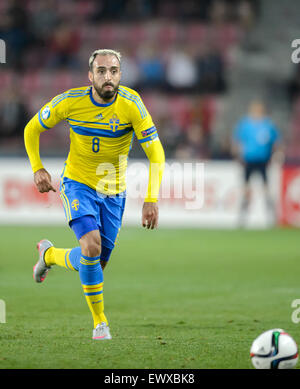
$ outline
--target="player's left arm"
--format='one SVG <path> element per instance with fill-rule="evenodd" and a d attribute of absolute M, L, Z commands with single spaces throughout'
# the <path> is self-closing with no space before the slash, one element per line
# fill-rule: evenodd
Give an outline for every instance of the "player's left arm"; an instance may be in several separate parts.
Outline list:
<path fill-rule="evenodd" d="M 158 136 L 157 130 L 152 120 L 151 116 L 144 105 L 139 95 L 136 92 L 136 97 L 135 97 L 131 107 L 131 121 L 137 138 L 150 162 L 147 193 L 144 202 L 142 212 L 142 225 L 148 229 L 155 229 L 158 225 L 158 208 L 157 201 L 165 163 L 165 156 L 163 148 Z"/>
<path fill-rule="evenodd" d="M 161 182 L 164 170 L 165 160 L 165 156 L 163 148 L 160 141 L 157 137 L 154 141 L 147 142 L 142 144 L 142 147 L 149 160 L 150 164 L 149 169 L 149 175 L 147 193 L 146 197 L 144 201 L 142 213 L 142 223 L 143 227 L 150 229 L 157 228 L 158 224 L 158 210 L 157 201 Z"/>

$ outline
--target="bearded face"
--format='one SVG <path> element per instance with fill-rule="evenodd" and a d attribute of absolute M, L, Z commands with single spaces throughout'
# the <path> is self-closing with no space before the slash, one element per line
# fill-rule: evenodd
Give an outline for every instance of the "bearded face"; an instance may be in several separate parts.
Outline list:
<path fill-rule="evenodd" d="M 93 63 L 93 68 L 89 72 L 89 78 L 93 86 L 99 97 L 103 100 L 108 102 L 113 99 L 118 89 L 120 83 L 121 73 L 120 68 L 120 64 L 117 58 L 113 55 L 97 55 Z"/>
<path fill-rule="evenodd" d="M 111 82 L 105 83 L 101 86 L 100 86 L 94 82 L 92 83 L 95 89 L 98 94 L 103 100 L 108 101 L 112 99 L 117 91 L 119 86 L 119 83 L 116 85 Z"/>

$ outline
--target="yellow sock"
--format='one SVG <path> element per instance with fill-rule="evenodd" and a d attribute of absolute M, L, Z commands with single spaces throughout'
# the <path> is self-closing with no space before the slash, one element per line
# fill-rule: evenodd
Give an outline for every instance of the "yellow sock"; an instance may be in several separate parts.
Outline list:
<path fill-rule="evenodd" d="M 107 319 L 104 313 L 103 289 L 103 288 L 103 281 L 102 283 L 95 285 L 82 285 L 86 300 L 93 317 L 94 324 L 94 328 L 96 328 L 97 324 L 103 323 L 104 321 L 107 325 L 108 323 Z"/>
<path fill-rule="evenodd" d="M 70 261 L 69 256 L 71 249 L 63 249 L 52 247 L 51 247 L 46 251 L 44 259 L 47 266 L 58 265 L 66 268 L 71 270 L 75 270 Z"/>

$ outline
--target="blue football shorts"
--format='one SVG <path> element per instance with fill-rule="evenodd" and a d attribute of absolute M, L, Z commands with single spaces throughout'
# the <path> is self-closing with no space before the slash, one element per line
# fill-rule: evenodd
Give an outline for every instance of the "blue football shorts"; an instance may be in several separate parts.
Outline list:
<path fill-rule="evenodd" d="M 251 175 L 252 175 L 256 172 L 260 174 L 261 175 L 264 182 L 265 183 L 267 183 L 268 179 L 267 174 L 267 166 L 268 162 L 262 161 L 263 162 L 259 161 L 260 162 L 246 162 L 244 166 L 244 176 L 245 182 L 248 182 L 250 179 Z"/>
<path fill-rule="evenodd" d="M 126 198 L 126 192 L 111 196 L 104 195 L 91 188 L 86 185 L 63 176 L 60 186 L 60 193 L 67 221 L 75 233 L 78 240 L 85 234 L 90 231 L 98 228 L 100 232 L 102 249 L 105 252 L 110 251 L 114 248 L 122 223 L 122 219 L 124 211 Z M 104 260 L 108 260 L 106 257 Z"/>

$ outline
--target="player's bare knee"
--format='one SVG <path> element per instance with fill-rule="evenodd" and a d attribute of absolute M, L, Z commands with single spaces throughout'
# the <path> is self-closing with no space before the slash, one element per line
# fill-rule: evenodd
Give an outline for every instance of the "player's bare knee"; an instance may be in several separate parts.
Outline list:
<path fill-rule="evenodd" d="M 81 239 L 80 241 L 81 251 L 82 249 L 82 254 L 91 257 L 95 257 L 100 255 L 101 253 L 101 240 L 99 236 L 99 238 L 94 236 L 88 236 L 84 239 Z"/>

